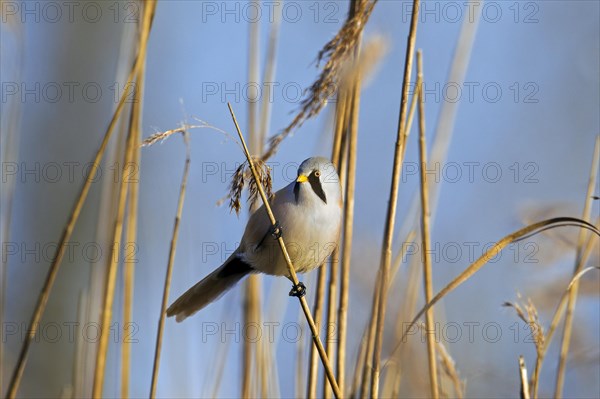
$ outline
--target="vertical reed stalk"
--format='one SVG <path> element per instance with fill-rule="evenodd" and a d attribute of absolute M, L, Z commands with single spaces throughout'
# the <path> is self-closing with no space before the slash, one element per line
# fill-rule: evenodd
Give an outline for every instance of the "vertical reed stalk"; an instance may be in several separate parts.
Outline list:
<path fill-rule="evenodd" d="M 251 340 L 243 339 L 242 366 L 242 374 L 241 397 L 246 398 L 253 396 L 259 392 L 252 393 L 253 383 L 253 371 L 256 377 L 260 377 L 265 372 L 262 368 L 264 362 L 259 362 L 258 355 L 257 344 L 250 341 Z M 243 305 L 244 325 L 247 326 L 259 322 L 260 314 L 260 305 L 261 287 L 260 276 L 256 275 L 250 275 L 246 280 L 245 284 Z M 248 22 L 249 26 L 248 45 L 248 80 L 249 84 L 257 84 L 259 80 L 259 44 L 260 28 L 259 21 L 256 20 Z M 257 120 L 257 103 L 254 101 L 247 101 L 248 122 L 247 129 L 250 146 L 250 151 L 254 154 L 258 154 L 262 148 L 263 143 L 259 142 L 261 136 L 256 132 Z M 257 9 L 261 6 L 257 0 L 250 0 L 249 3 L 254 4 Z M 261 384 L 263 397 L 265 394 L 265 385 Z"/>
<path fill-rule="evenodd" d="M 426 303 L 429 303 L 433 297 L 433 288 L 431 262 L 430 224 L 429 195 L 427 176 L 426 174 L 427 168 L 427 156 L 425 132 L 425 111 L 423 91 L 423 87 L 421 87 L 419 98 L 419 145 L 420 167 L 421 197 L 421 222 L 422 244 L 424 255 L 424 262 L 423 267 L 425 299 Z M 438 388 L 437 368 L 435 346 L 435 327 L 433 311 L 433 306 L 426 311 L 426 332 L 428 356 L 429 368 L 430 394 L 433 399 L 437 399 L 439 395 Z M 423 86 L 422 57 L 422 52 L 419 50 L 417 54 L 417 68 L 421 83 Z"/>
<path fill-rule="evenodd" d="M 348 129 L 349 141 L 348 148 L 347 177 L 345 189 L 344 220 L 342 248 L 343 248 L 341 270 L 340 297 L 338 311 L 338 329 L 339 333 L 338 340 L 337 374 L 341 392 L 341 396 L 345 398 L 345 379 L 347 328 L 347 318 L 350 278 L 350 267 L 353 232 L 354 208 L 354 197 L 356 181 L 356 162 L 360 100 L 360 92 L 361 78 L 359 73 L 353 83 L 352 92 L 350 96 L 351 101 L 348 107 L 350 110 L 348 117 Z M 359 51 L 360 44 L 358 44 L 357 51 Z"/>
<path fill-rule="evenodd" d="M 404 127 L 407 115 L 408 95 L 414 55 L 420 0 L 414 0 L 410 28 L 407 43 L 401 100 L 392 176 L 382 251 L 379 278 L 381 282 L 375 295 L 372 321 L 374 338 L 373 357 L 373 370 L 371 378 L 371 394 L 372 398 L 378 398 L 379 394 L 380 363 L 384 328 L 385 324 L 386 297 L 389 284 L 388 277 L 391 261 L 393 238 L 397 206 L 398 192 L 405 143 L 403 139 L 404 135 Z"/>
<path fill-rule="evenodd" d="M 345 146 L 341 144 L 345 135 L 344 123 L 346 111 L 346 95 L 342 89 L 338 94 L 338 102 L 336 103 L 335 126 L 331 160 L 341 174 L 340 163 Z M 317 326 L 320 325 L 323 311 L 323 305 L 325 301 L 325 286 L 327 271 L 326 265 L 319 267 L 317 282 L 317 292 L 314 305 L 313 312 Z M 317 368 L 317 357 L 318 353 L 315 346 L 311 346 L 310 352 L 308 376 L 307 389 L 307 398 L 316 398 L 317 381 L 318 377 Z M 331 257 L 332 261 L 338 255 L 335 250 Z"/>
<path fill-rule="evenodd" d="M 184 130 L 184 138 L 186 149 L 186 155 L 184 169 L 181 183 L 179 196 L 170 249 L 162 300 L 158 325 L 151 383 L 150 398 L 152 399 L 156 397 L 156 393 L 162 343 L 166 311 L 168 304 L 171 280 L 179 232 L 179 228 L 185 197 L 189 172 L 190 160 L 190 149 L 188 132 Z"/>
<path fill-rule="evenodd" d="M 360 394 L 360 398 L 366 398 L 368 394 L 368 388 L 371 386 L 366 382 L 371 380 L 372 364 L 372 360 L 375 336 L 375 329 L 376 325 L 372 319 L 370 324 L 367 326 L 368 330 L 367 338 L 365 344 L 366 358 L 363 363 L 362 374 L 362 378 L 355 378 L 355 381 L 362 379 Z M 421 85 L 419 80 L 417 80 L 416 89 L 411 100 L 409 113 L 406 121 L 403 125 L 402 142 L 406 143 L 411 130 L 413 120 L 417 105 L 418 97 Z M 379 291 L 380 289 L 379 272 L 376 278 L 376 286 L 374 292 L 374 297 L 372 309 L 374 315 L 379 306 Z M 406 151 L 406 146 L 403 144 L 401 159 L 403 159 Z M 390 279 L 393 280 L 393 275 Z"/>
<path fill-rule="evenodd" d="M 133 112 L 130 116 L 130 124 L 125 153 L 125 160 L 121 176 L 117 215 L 115 222 L 113 234 L 113 244 L 110 262 L 107 272 L 103 302 L 101 310 L 101 326 L 105 331 L 100 337 L 98 347 L 92 392 L 92 397 L 97 398 L 102 397 L 109 335 L 107 329 L 111 321 L 117 270 L 121 245 L 121 240 L 126 201 L 129 187 L 125 178 L 127 167 L 133 158 L 135 149 L 133 145 L 135 136 L 133 129 L 134 117 Z M 143 19 L 139 45 L 140 51 L 134 67 L 133 76 L 137 75 L 146 59 L 147 42 L 156 5 L 156 1 L 148 1 L 143 8 Z M 135 101 L 142 101 L 137 90 L 133 93 Z"/>
<path fill-rule="evenodd" d="M 141 131 L 140 127 L 141 121 L 143 91 L 145 67 L 145 63 L 142 63 L 137 73 L 135 89 L 136 93 L 132 107 L 132 150 L 133 152 L 130 166 L 134 172 L 133 177 L 128 181 L 130 193 L 130 197 L 128 202 L 126 236 L 124 250 L 124 271 L 123 278 L 124 292 L 123 315 L 123 328 L 127 328 L 131 325 L 133 318 L 133 300 L 135 263 L 136 261 L 133 257 L 136 248 L 137 238 L 137 218 L 138 214 L 140 167 L 140 143 Z M 121 398 L 129 398 L 129 393 L 130 370 L 131 364 L 131 344 L 130 340 L 123 340 L 121 348 Z"/>
<path fill-rule="evenodd" d="M 521 354 L 519 357 L 519 366 L 520 388 L 520 399 L 530 399 L 529 389 L 529 385 L 527 373 L 527 369 L 525 363 L 524 357 Z"/>
<path fill-rule="evenodd" d="M 314 344 L 316 345 L 324 367 L 326 375 L 333 389 L 336 399 L 340 397 L 339 392 L 339 388 L 336 381 L 330 364 L 318 334 L 318 330 L 316 327 L 305 297 L 299 297 L 299 301 L 311 330 Z M 258 175 L 242 134 L 233 110 L 228 102 L 228 105 L 236 130 L 241 141 L 246 158 L 265 208 L 272 225 L 276 227 L 276 221 Z M 280 236 L 277 240 L 288 267 L 289 277 L 293 284 L 297 286 L 299 282 L 288 252 L 282 237 Z"/>
<path fill-rule="evenodd" d="M 351 85 L 348 103 L 345 107 L 350 111 L 346 116 L 349 140 L 348 148 L 347 177 L 345 188 L 344 217 L 343 237 L 341 242 L 342 252 L 339 304 L 338 308 L 338 354 L 336 370 L 341 396 L 345 398 L 346 371 L 347 314 L 349 294 L 351 256 L 353 233 L 354 207 L 354 196 L 356 181 L 356 159 L 361 89 L 361 72 L 360 67 L 356 67 L 356 76 Z M 349 18 L 353 18 L 361 7 L 360 0 L 351 1 Z M 355 66 L 358 62 L 362 38 L 361 32 L 357 41 L 354 56 Z"/>
<path fill-rule="evenodd" d="M 559 362 L 557 372 L 554 397 L 558 398 L 562 397 L 567 358 L 570 344 L 574 314 L 579 285 L 578 279 L 570 289 L 569 294 L 559 358 Z M 586 195 L 582 219 L 586 221 L 590 220 L 592 205 L 592 199 L 594 192 L 598 171 L 600 151 L 600 136 L 596 136 L 594 151 L 588 185 Z M 580 229 L 577 244 L 575 264 L 573 274 L 574 276 L 583 268 L 582 255 L 583 248 L 588 232 L 584 229 Z"/>
<path fill-rule="evenodd" d="M 337 259 L 337 252 L 332 257 L 330 264 L 329 282 L 328 289 L 327 315 L 326 330 L 325 346 L 328 358 L 332 362 L 332 366 L 335 364 L 336 350 L 335 342 L 332 335 L 335 334 L 336 321 L 337 289 L 339 269 L 339 259 Z M 324 380 L 322 395 L 323 399 L 327 399 L 331 398 L 331 391 L 328 384 Z"/>
<path fill-rule="evenodd" d="M 323 311 L 323 301 L 325 294 L 325 286 L 327 269 L 326 265 L 323 265 L 319 268 L 317 280 L 317 293 L 315 299 L 313 310 L 314 315 L 317 326 L 320 325 Z M 317 366 L 318 368 L 317 358 L 318 354 L 314 345 L 311 345 L 309 359 L 307 385 L 306 397 L 312 399 L 316 397 L 317 381 L 318 373 Z"/>
<path fill-rule="evenodd" d="M 92 395 L 94 399 L 102 397 L 109 339 L 109 333 L 108 328 L 112 319 L 112 312 L 116 283 L 117 269 L 121 254 L 123 225 L 128 190 L 129 186 L 125 178 L 128 166 L 133 158 L 133 112 L 130 115 L 130 124 L 125 151 L 124 162 L 121 171 L 121 179 L 119 182 L 119 192 L 117 214 L 113 230 L 113 237 L 110 260 L 106 274 L 104 293 L 101 309 L 101 322 L 100 326 L 103 331 L 99 340 Z"/>

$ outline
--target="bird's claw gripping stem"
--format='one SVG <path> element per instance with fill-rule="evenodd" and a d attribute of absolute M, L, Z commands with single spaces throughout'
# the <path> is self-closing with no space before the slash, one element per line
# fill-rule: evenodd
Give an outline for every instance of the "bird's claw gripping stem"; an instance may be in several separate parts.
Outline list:
<path fill-rule="evenodd" d="M 277 222 L 276 220 L 275 224 L 272 225 L 270 229 L 270 233 L 276 241 L 278 239 L 282 236 L 282 228 L 278 220 Z"/>
<path fill-rule="evenodd" d="M 296 285 L 294 285 L 289 293 L 289 296 L 294 296 L 300 298 L 306 295 L 306 286 L 301 282 L 300 282 Z"/>

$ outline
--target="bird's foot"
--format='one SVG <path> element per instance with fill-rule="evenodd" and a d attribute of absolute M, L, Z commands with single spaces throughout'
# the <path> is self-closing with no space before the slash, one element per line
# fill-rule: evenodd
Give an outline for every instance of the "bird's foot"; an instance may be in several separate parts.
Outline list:
<path fill-rule="evenodd" d="M 301 282 L 300 281 L 297 285 L 293 285 L 291 291 L 289 292 L 289 296 L 292 296 L 300 298 L 306 295 L 306 286 Z"/>
<path fill-rule="evenodd" d="M 272 225 L 270 229 L 270 233 L 276 241 L 277 240 L 282 236 L 282 228 L 278 220 L 277 222 L 276 220 L 275 224 Z"/>

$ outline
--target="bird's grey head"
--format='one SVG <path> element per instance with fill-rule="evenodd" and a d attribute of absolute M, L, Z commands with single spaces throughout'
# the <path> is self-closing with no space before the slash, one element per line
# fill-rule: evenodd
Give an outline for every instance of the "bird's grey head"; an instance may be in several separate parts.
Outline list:
<path fill-rule="evenodd" d="M 339 178 L 334 165 L 327 159 L 323 157 L 311 157 L 302 162 L 298 170 L 298 176 L 294 188 L 294 193 L 297 202 L 301 194 L 302 187 L 307 183 L 304 191 L 308 189 L 315 195 L 326 204 L 332 201 L 339 201 L 341 193 Z"/>

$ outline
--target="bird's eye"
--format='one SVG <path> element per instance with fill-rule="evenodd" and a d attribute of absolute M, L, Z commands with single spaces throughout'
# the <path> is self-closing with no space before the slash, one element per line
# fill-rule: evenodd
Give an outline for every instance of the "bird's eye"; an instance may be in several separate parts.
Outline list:
<path fill-rule="evenodd" d="M 316 170 L 314 173 L 314 174 L 316 177 L 320 177 L 321 173 L 319 170 Z"/>

